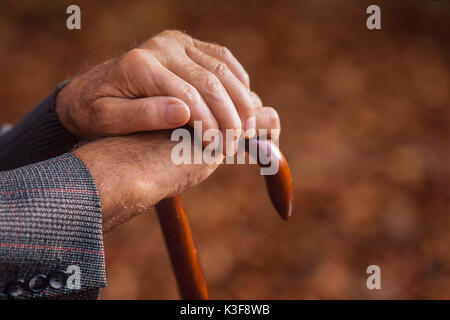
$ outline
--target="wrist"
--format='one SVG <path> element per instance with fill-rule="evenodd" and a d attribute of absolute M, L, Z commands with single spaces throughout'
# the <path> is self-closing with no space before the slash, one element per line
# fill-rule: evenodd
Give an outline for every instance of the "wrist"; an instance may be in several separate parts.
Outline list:
<path fill-rule="evenodd" d="M 109 180 L 117 176 L 115 172 L 107 168 L 108 160 L 103 158 L 101 154 L 95 152 L 95 145 L 93 149 L 90 143 L 71 152 L 82 161 L 90 173 L 96 185 L 98 194 L 99 195 L 102 211 L 102 223 L 105 230 L 105 224 L 108 224 L 112 219 L 118 206 L 114 204 L 115 197 L 118 193 L 116 189 L 117 185 Z"/>
<path fill-rule="evenodd" d="M 70 115 L 70 111 L 75 108 L 73 106 L 76 102 L 79 95 L 78 90 L 77 77 L 69 82 L 63 84 L 56 97 L 55 102 L 55 111 L 61 123 L 65 128 L 67 130 L 77 137 L 80 137 L 79 131 L 71 116 Z"/>
<path fill-rule="evenodd" d="M 71 152 L 75 155 L 83 162 L 90 173 L 96 185 L 102 209 L 102 219 L 103 231 L 106 233 L 121 223 L 138 214 L 158 201 L 148 202 L 146 201 L 153 198 L 153 194 L 148 189 L 142 190 L 138 187 L 139 183 L 139 177 L 137 173 L 133 168 L 121 166 L 118 161 L 119 155 L 114 152 L 115 146 L 113 138 L 107 138 L 89 143 Z M 107 150 L 109 152 L 101 152 Z"/>

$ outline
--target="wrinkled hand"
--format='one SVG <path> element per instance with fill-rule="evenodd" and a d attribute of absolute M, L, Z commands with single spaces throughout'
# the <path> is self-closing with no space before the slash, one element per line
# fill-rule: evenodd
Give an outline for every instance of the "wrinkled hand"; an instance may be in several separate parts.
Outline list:
<path fill-rule="evenodd" d="M 217 168 L 218 164 L 185 164 L 175 165 L 171 160 L 171 153 L 174 146 L 178 143 L 170 140 L 171 130 L 165 130 L 156 132 L 140 133 L 124 136 L 106 138 L 89 143 L 72 152 L 81 159 L 90 171 L 96 183 L 100 197 L 103 215 L 103 231 L 107 232 L 117 225 L 146 210 L 164 198 L 177 195 L 202 182 Z M 265 112 L 263 107 L 256 112 L 256 129 L 280 129 L 279 118 L 276 113 Z M 223 154 L 216 155 L 223 160 Z M 194 148 L 191 149 L 194 154 Z"/>
<path fill-rule="evenodd" d="M 170 157 L 172 149 L 177 142 L 170 141 L 170 132 L 166 130 L 156 132 L 142 133 L 126 136 L 107 138 L 83 146 L 73 152 L 77 156 L 84 162 L 94 178 L 100 196 L 103 216 L 103 231 L 107 232 L 114 227 L 151 207 L 162 199 L 182 192 L 206 179 L 215 169 L 218 165 L 197 164 L 177 165 L 173 164 Z"/>
<path fill-rule="evenodd" d="M 58 94 L 56 110 L 63 124 L 75 135 L 81 137 L 99 137 L 179 127 L 187 123 L 193 125 L 194 121 L 202 121 L 203 129 L 219 129 L 224 133 L 224 129 L 234 129 L 238 137 L 242 129 L 251 131 L 255 129 L 255 109 L 261 107 L 261 102 L 257 96 L 250 91 L 249 77 L 239 62 L 225 47 L 197 40 L 179 31 L 165 31 L 153 37 L 138 47 L 102 64 L 98 65 L 75 78 Z"/>

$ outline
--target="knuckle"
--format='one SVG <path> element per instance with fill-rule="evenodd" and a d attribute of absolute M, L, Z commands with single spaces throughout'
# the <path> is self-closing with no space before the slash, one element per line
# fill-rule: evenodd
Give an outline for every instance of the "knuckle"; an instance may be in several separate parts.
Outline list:
<path fill-rule="evenodd" d="M 195 104 L 199 102 L 201 99 L 201 97 L 197 90 L 191 85 L 187 84 L 181 88 L 181 90 L 188 101 Z"/>
<path fill-rule="evenodd" d="M 158 40 L 156 39 L 167 38 L 172 38 L 177 36 L 178 32 L 177 30 L 165 30 L 154 37 L 153 39 Z"/>
<path fill-rule="evenodd" d="M 226 63 L 222 62 L 218 62 L 215 67 L 214 69 L 214 73 L 219 77 L 223 77 L 228 76 L 230 72 L 229 68 Z"/>
<path fill-rule="evenodd" d="M 129 59 L 135 60 L 136 59 L 141 59 L 144 53 L 144 50 L 140 48 L 133 48 L 133 49 L 126 53 L 124 57 L 124 58 Z"/>
<path fill-rule="evenodd" d="M 155 48 L 159 48 L 163 46 L 165 41 L 166 41 L 166 37 L 162 35 L 158 35 L 148 40 L 145 44 L 145 46 L 151 49 Z"/>
<path fill-rule="evenodd" d="M 230 50 L 226 47 L 225 46 L 217 45 L 217 51 L 220 56 L 225 57 L 230 57 L 232 55 Z"/>
<path fill-rule="evenodd" d="M 152 103 L 147 101 L 146 102 L 139 105 L 136 111 L 137 114 L 141 122 L 145 122 L 147 119 L 152 117 L 154 115 L 152 114 L 154 109 Z"/>
<path fill-rule="evenodd" d="M 170 36 L 174 34 L 177 31 L 173 30 L 166 30 L 162 32 L 157 35 L 158 38 L 158 36 L 161 37 Z"/>
<path fill-rule="evenodd" d="M 147 101 L 139 106 L 136 111 L 136 117 L 134 120 L 134 124 L 132 124 L 138 128 L 153 128 L 159 124 L 160 118 L 155 110 L 155 109 L 152 103 Z"/>
<path fill-rule="evenodd" d="M 135 48 L 122 55 L 119 62 L 119 66 L 122 67 L 126 68 L 130 66 L 131 65 L 135 64 L 143 58 L 144 50 L 139 48 Z"/>
<path fill-rule="evenodd" d="M 207 95 L 218 99 L 222 97 L 223 90 L 224 90 L 220 81 L 214 74 L 208 71 L 195 69 L 192 73 L 192 78 L 195 84 L 196 84 L 196 88 L 200 90 L 203 94 L 207 94 Z"/>
<path fill-rule="evenodd" d="M 189 40 L 192 38 L 184 32 L 179 30 L 174 29 L 172 30 L 168 30 L 164 31 L 156 36 L 155 39 L 162 39 L 166 38 L 173 39 L 180 39 Z"/>
<path fill-rule="evenodd" d="M 165 50 L 163 49 L 173 45 L 173 42 L 180 36 L 177 36 L 175 31 L 171 30 L 167 30 L 158 34 L 147 41 L 146 46 L 147 47 L 152 49 L 161 50 Z"/>
<path fill-rule="evenodd" d="M 160 35 L 162 36 L 166 36 L 170 37 L 179 36 L 183 34 L 181 31 L 174 29 L 169 29 L 171 30 L 166 30 L 161 33 Z"/>
<path fill-rule="evenodd" d="M 203 88 L 208 94 L 218 97 L 222 95 L 222 86 L 219 80 L 215 76 L 210 73 L 209 73 L 204 72 L 201 76 Z"/>

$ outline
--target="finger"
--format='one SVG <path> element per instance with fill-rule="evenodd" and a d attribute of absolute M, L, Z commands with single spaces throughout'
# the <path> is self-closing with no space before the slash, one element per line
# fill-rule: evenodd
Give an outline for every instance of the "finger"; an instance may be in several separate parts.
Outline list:
<path fill-rule="evenodd" d="M 256 127 L 257 135 L 263 133 L 259 130 L 263 129 L 267 129 L 267 137 L 273 140 L 278 140 L 280 133 L 280 120 L 277 112 L 274 108 L 268 107 L 263 107 L 255 109 L 256 115 Z"/>
<path fill-rule="evenodd" d="M 217 121 L 225 139 L 226 153 L 231 155 L 235 153 L 237 149 L 237 139 L 240 135 L 242 130 L 242 126 L 239 115 L 233 102 L 220 81 L 216 76 L 204 68 L 194 62 L 186 56 L 178 58 L 168 65 L 169 69 L 197 89 L 208 106 Z M 227 130 L 235 135 L 236 139 L 227 136 Z"/>
<path fill-rule="evenodd" d="M 162 95 L 175 97 L 185 102 L 189 108 L 190 112 L 190 118 L 188 123 L 193 127 L 197 121 L 201 123 L 203 131 L 211 129 L 218 130 L 219 126 L 213 114 L 201 95 L 195 87 L 181 78 L 161 64 L 152 54 L 145 50 L 137 49 L 134 55 L 138 57 L 139 63 L 134 69 L 136 70 L 128 82 L 130 82 L 132 87 L 140 88 L 140 90 L 144 96 L 149 96 Z"/>
<path fill-rule="evenodd" d="M 243 84 L 247 89 L 250 89 L 250 82 L 248 74 L 240 63 L 227 48 L 216 44 L 209 43 L 194 39 L 194 45 L 199 49 L 205 53 L 213 57 L 226 63 L 230 69 L 235 75 Z"/>
<path fill-rule="evenodd" d="M 149 131 L 176 128 L 182 126 L 188 122 L 190 115 L 189 107 L 181 100 L 176 98 L 163 96 L 157 97 L 152 97 L 136 99 L 129 99 L 113 97 L 104 97 L 97 100 L 94 105 L 95 115 L 92 119 L 95 122 L 91 125 L 97 129 L 99 135 L 110 135 L 127 134 L 142 131 Z"/>
<path fill-rule="evenodd" d="M 255 92 L 251 91 L 250 92 L 251 97 L 252 101 L 252 105 L 253 104 L 255 108 L 259 108 L 263 106 L 262 102 L 260 98 Z"/>
<path fill-rule="evenodd" d="M 190 46 L 186 48 L 186 52 L 193 61 L 206 69 L 215 75 L 220 81 L 232 100 L 238 112 L 245 131 L 249 131 L 248 135 L 253 136 L 255 129 L 255 117 L 253 101 L 250 91 L 241 83 L 231 71 L 227 65 L 227 64 L 208 55 L 196 48 Z"/>

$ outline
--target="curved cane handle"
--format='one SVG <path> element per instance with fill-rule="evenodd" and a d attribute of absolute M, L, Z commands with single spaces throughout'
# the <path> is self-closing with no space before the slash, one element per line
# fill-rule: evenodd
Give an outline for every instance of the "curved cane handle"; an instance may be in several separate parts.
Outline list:
<path fill-rule="evenodd" d="M 291 216 L 293 199 L 293 189 L 291 172 L 287 161 L 284 155 L 272 141 L 268 140 L 262 140 L 255 138 L 254 139 L 246 140 L 245 148 L 248 153 L 253 154 L 248 150 L 251 150 L 251 145 L 255 145 L 257 147 L 253 149 L 258 151 L 260 150 L 265 151 L 266 157 L 268 159 L 278 161 L 278 170 L 276 174 L 272 175 L 264 175 L 267 189 L 269 196 L 274 207 L 283 220 L 287 220 Z M 256 160 L 261 167 L 269 167 L 271 163 L 264 165 L 259 158 L 260 152 L 256 152 L 258 156 Z"/>
<path fill-rule="evenodd" d="M 163 234 L 177 282 L 181 298 L 187 300 L 205 300 L 209 298 L 206 280 L 202 270 L 194 240 L 192 234 L 182 203 L 180 195 L 175 197 L 163 199 L 155 206 L 162 229 Z M 293 196 L 292 180 L 289 167 L 285 157 L 277 147 L 269 140 L 250 139 L 246 144 L 246 150 L 253 143 L 257 144 L 257 148 L 263 148 L 271 158 L 279 161 L 279 171 L 274 175 L 266 175 L 265 180 L 268 192 L 273 205 L 281 217 L 286 220 L 291 216 Z M 259 164 L 263 166 L 261 162 L 257 159 Z"/>

